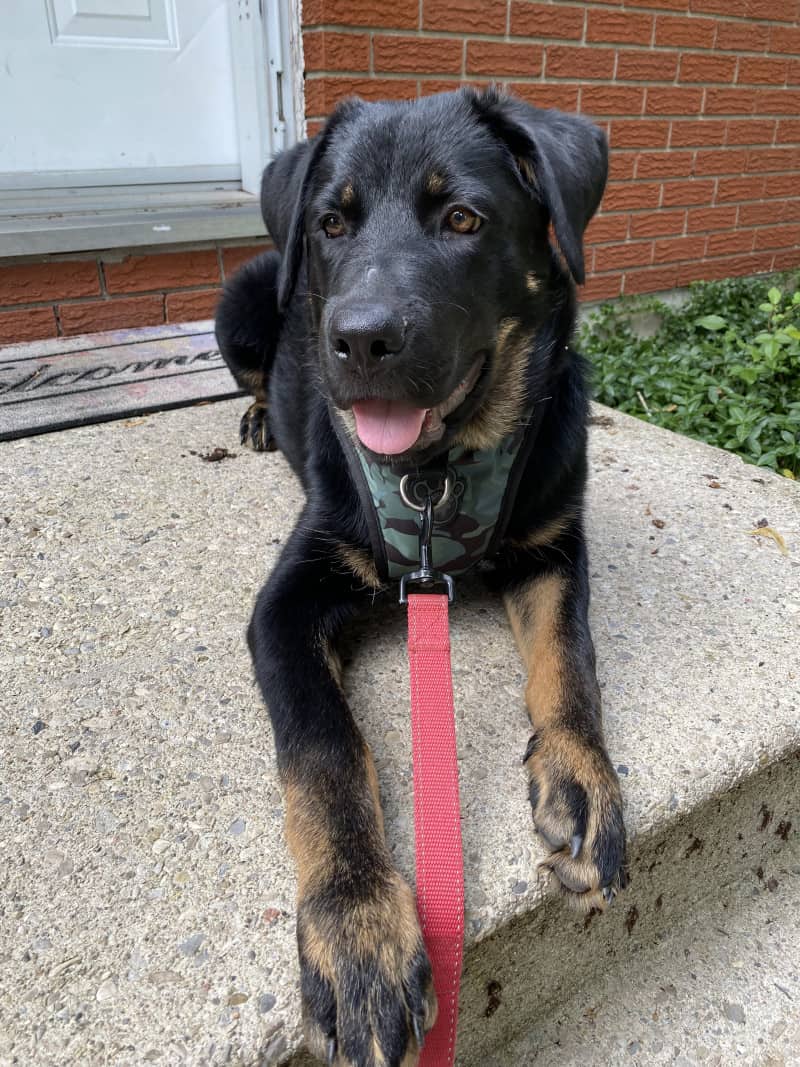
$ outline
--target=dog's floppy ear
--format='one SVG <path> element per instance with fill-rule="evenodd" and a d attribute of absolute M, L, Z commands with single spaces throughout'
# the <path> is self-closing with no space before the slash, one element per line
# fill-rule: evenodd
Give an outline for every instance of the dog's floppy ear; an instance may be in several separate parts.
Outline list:
<path fill-rule="evenodd" d="M 543 110 L 491 90 L 473 97 L 473 103 L 480 116 L 505 143 L 513 156 L 522 181 L 538 198 L 549 214 L 557 240 L 574 279 L 581 285 L 584 281 L 583 234 L 602 197 L 608 173 L 608 149 L 605 133 L 587 119 L 552 110 Z"/>
<path fill-rule="evenodd" d="M 299 144 L 277 156 L 267 167 L 263 174 L 261 188 L 261 210 L 268 231 L 281 255 L 281 266 L 278 281 L 278 307 L 284 311 L 294 291 L 304 255 L 304 219 L 311 182 L 335 129 L 349 113 L 358 106 L 356 101 L 347 101 L 336 109 L 321 132 L 310 140 Z"/>

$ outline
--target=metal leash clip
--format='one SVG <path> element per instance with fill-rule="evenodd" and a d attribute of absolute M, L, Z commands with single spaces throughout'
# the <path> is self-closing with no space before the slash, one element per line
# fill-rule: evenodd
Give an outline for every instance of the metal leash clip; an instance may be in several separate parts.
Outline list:
<path fill-rule="evenodd" d="M 414 506 L 419 512 L 420 521 L 419 544 L 420 566 L 418 570 L 402 575 L 400 581 L 399 604 L 408 604 L 408 585 L 412 584 L 421 586 L 419 592 L 429 593 L 436 591 L 431 587 L 444 585 L 447 591 L 448 601 L 451 605 L 455 598 L 455 588 L 453 578 L 449 575 L 434 569 L 431 564 L 434 507 L 432 499 L 429 494 L 424 507 Z"/>

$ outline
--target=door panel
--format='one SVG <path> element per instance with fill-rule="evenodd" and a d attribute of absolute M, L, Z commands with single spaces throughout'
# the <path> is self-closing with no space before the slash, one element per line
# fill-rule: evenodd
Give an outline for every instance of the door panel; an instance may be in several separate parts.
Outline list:
<path fill-rule="evenodd" d="M 59 182 L 70 184 L 63 171 L 133 171 L 131 181 L 149 181 L 148 171 L 163 167 L 192 168 L 195 178 L 205 166 L 214 177 L 226 166 L 232 179 L 239 177 L 240 163 L 228 12 L 223 0 L 24 0 L 0 0 L 0 172 L 19 173 L 22 185 L 25 172 L 60 172 Z"/>

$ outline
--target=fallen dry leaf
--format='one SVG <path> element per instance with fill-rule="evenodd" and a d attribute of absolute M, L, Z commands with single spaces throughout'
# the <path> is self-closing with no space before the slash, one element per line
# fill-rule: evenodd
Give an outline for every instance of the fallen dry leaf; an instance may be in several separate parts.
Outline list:
<path fill-rule="evenodd" d="M 747 532 L 750 534 L 748 535 L 760 537 L 769 537 L 775 541 L 779 549 L 784 556 L 788 556 L 788 550 L 783 536 L 773 528 L 768 526 L 760 526 Z"/>

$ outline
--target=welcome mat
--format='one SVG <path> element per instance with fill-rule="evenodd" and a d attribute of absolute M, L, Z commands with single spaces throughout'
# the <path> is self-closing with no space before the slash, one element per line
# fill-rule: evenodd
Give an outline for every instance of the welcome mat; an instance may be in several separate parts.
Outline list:
<path fill-rule="evenodd" d="M 86 336 L 33 342 L 0 349 L 0 441 L 192 404 L 202 400 L 218 400 L 242 395 L 219 353 L 210 321 L 107 332 Z"/>

